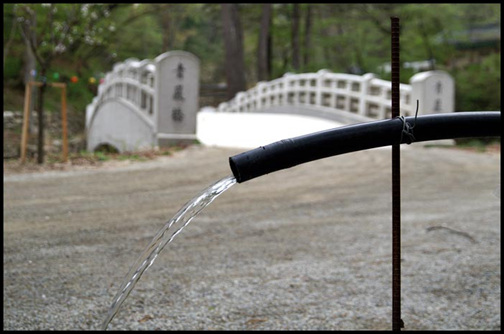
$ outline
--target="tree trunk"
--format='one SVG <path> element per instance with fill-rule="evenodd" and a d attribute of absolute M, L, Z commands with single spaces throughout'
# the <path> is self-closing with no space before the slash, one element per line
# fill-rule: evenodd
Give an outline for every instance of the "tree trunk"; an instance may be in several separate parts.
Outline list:
<path fill-rule="evenodd" d="M 36 45 L 36 35 L 33 29 L 28 29 L 25 33 L 21 28 L 21 34 L 25 43 L 24 64 L 24 76 L 23 81 L 25 85 L 31 81 L 36 81 L 32 73 L 36 70 L 36 58 L 31 45 Z M 37 96 L 37 89 L 32 89 L 31 91 L 29 111 L 28 121 L 29 127 L 29 134 L 33 134 L 36 132 L 32 115 L 32 111 L 35 107 L 35 100 Z M 31 24 L 35 27 L 37 23 L 35 15 L 32 19 Z"/>
<path fill-rule="evenodd" d="M 36 68 L 36 59 L 33 53 L 29 43 L 26 39 L 25 42 L 26 46 L 24 56 L 25 54 L 24 75 L 24 82 L 25 86 L 29 82 L 34 80 L 32 73 Z M 37 90 L 32 88 L 30 99 L 29 114 L 28 118 L 29 126 L 29 133 L 34 135 L 35 129 L 34 122 L 32 118 L 32 110 L 34 110 L 35 99 L 37 95 Z"/>
<path fill-rule="evenodd" d="M 258 81 L 265 81 L 269 80 L 270 74 L 270 60 L 269 58 L 271 54 L 270 49 L 270 29 L 272 10 L 272 4 L 263 4 L 262 9 L 259 40 L 258 45 L 258 60 L 257 58 L 258 66 Z"/>
<path fill-rule="evenodd" d="M 268 71 L 270 78 L 272 75 L 272 62 L 273 56 L 272 43 L 272 39 L 271 28 L 270 31 L 268 38 L 268 55 L 267 57 L 268 61 L 267 65 Z"/>
<path fill-rule="evenodd" d="M 312 17 L 312 6 L 309 4 L 307 4 L 307 7 L 305 19 L 304 41 L 304 53 L 303 66 L 306 67 L 309 63 L 310 59 L 311 45 L 311 39 Z"/>
<path fill-rule="evenodd" d="M 162 46 L 162 52 L 170 51 L 173 47 L 174 32 L 172 19 L 170 13 L 174 7 L 168 7 L 166 8 L 159 8 L 162 12 L 160 16 L 161 16 L 161 24 L 163 33 Z"/>
<path fill-rule="evenodd" d="M 300 67 L 300 53 L 299 32 L 300 12 L 298 3 L 294 3 L 293 6 L 292 29 L 292 65 L 295 71 L 299 71 Z"/>
<path fill-rule="evenodd" d="M 429 70 L 435 70 L 435 64 L 433 60 L 435 59 L 434 52 L 429 40 L 428 32 L 426 31 L 425 26 L 421 20 L 419 23 L 419 32 L 422 39 L 425 50 L 428 56 L 429 62 L 430 63 Z"/>
<path fill-rule="evenodd" d="M 238 92 L 246 90 L 244 55 L 242 37 L 242 32 L 238 9 L 238 4 L 234 3 L 221 4 L 222 14 L 225 51 L 225 63 L 228 92 L 228 98 L 230 99 L 234 97 Z"/>

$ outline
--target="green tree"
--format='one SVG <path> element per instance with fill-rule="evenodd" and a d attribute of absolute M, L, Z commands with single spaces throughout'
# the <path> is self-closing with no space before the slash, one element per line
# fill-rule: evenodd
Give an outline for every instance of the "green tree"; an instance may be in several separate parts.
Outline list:
<path fill-rule="evenodd" d="M 246 90 L 245 70 L 243 48 L 243 41 L 241 24 L 239 12 L 238 4 L 221 4 L 224 39 L 224 45 L 226 53 L 225 59 L 226 67 L 226 72 L 228 95 L 229 100 L 236 95 L 236 93 Z"/>
<path fill-rule="evenodd" d="M 270 31 L 272 12 L 272 4 L 262 4 L 262 9 L 260 25 L 260 32 L 259 37 L 257 58 L 258 68 L 258 72 L 257 76 L 259 81 L 268 80 L 270 76 L 271 70 L 271 35 Z"/>
<path fill-rule="evenodd" d="M 292 51 L 292 66 L 294 70 L 299 71 L 300 69 L 300 22 L 301 18 L 300 9 L 300 3 L 292 3 L 292 14 L 291 18 L 292 28 L 291 38 L 292 48 L 291 53 Z"/>
<path fill-rule="evenodd" d="M 223 22 L 221 4 L 168 3 L 164 4 L 146 4 L 90 5 L 82 4 L 4 4 L 4 83 L 21 85 L 18 73 L 23 66 L 29 66 L 29 57 L 24 59 L 23 53 L 27 43 L 32 44 L 37 52 L 37 68 L 40 75 L 47 58 L 55 67 L 64 64 L 66 68 L 85 74 L 110 71 L 114 63 L 130 58 L 152 59 L 163 52 L 178 49 L 195 53 L 202 61 L 201 82 L 212 83 L 226 81 L 226 70 L 241 76 L 241 90 L 254 85 L 256 81 L 276 78 L 290 71 L 313 72 L 323 68 L 336 72 L 360 71 L 376 73 L 386 80 L 389 74 L 378 71 L 382 64 L 390 62 L 390 18 L 393 14 L 401 19 L 401 62 L 435 59 L 435 68 L 449 71 L 457 80 L 457 109 L 466 110 L 496 106 L 495 95 L 491 89 L 485 89 L 485 77 L 491 78 L 496 90 L 500 88 L 500 61 L 500 50 L 491 50 L 496 57 L 489 58 L 478 56 L 479 62 L 467 59 L 471 65 L 457 61 L 466 56 L 451 43 L 461 34 L 485 23 L 500 23 L 500 4 L 360 4 L 356 3 L 240 4 L 235 6 L 239 11 L 242 55 L 226 58 L 225 33 L 232 31 Z M 268 31 L 261 34 L 261 22 L 263 6 L 271 6 L 271 18 Z M 401 81 L 407 83 L 414 72 L 410 69 L 402 69 Z M 85 103 L 89 97 L 76 96 L 72 103 Z M 268 68 L 269 76 L 260 73 Z M 240 58 L 243 64 L 232 64 Z"/>
<path fill-rule="evenodd" d="M 14 8 L 16 19 L 20 26 L 22 35 L 38 63 L 40 77 L 43 83 L 38 96 L 38 119 L 39 123 L 38 136 L 38 150 L 37 160 L 40 165 L 44 162 L 44 132 L 43 109 L 46 80 L 46 74 L 55 58 L 69 52 L 74 52 L 82 45 L 101 45 L 105 44 L 104 35 L 104 30 L 109 28 L 103 25 L 104 18 L 109 17 L 110 11 L 114 9 L 116 5 L 72 4 L 17 4 Z"/>

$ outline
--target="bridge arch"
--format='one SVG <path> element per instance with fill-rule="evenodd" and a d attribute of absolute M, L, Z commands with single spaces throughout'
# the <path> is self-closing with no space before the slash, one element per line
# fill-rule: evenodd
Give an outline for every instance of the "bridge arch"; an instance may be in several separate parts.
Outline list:
<path fill-rule="evenodd" d="M 102 144 L 98 144 L 95 148 L 95 151 L 103 151 L 109 153 L 116 153 L 120 152 L 118 148 L 108 143 L 100 143 Z"/>
<path fill-rule="evenodd" d="M 141 149 L 150 148 L 155 145 L 154 138 L 154 124 L 138 111 L 130 102 L 120 99 L 110 99 L 103 102 L 94 112 L 89 122 L 87 137 L 88 138 L 87 147 L 88 151 L 94 151 L 99 145 L 108 144 L 114 146 L 120 151 L 133 151 Z"/>

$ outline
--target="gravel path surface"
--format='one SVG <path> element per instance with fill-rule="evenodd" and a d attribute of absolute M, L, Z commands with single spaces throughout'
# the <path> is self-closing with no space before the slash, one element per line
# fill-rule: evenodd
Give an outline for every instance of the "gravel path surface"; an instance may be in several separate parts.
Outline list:
<path fill-rule="evenodd" d="M 346 330 L 391 330 L 391 196 L 390 147 L 319 160 L 233 186 L 201 213 L 161 254 L 143 276 L 108 328 L 114 330 Z M 111 169 L 11 175 L 4 175 L 4 330 L 99 330 L 115 294 L 129 268 L 160 228 L 190 199 L 210 184 L 230 174 L 227 158 L 241 151 L 193 146 L 170 157 Z M 500 154 L 478 153 L 414 145 L 402 149 L 402 316 L 406 330 L 499 330 L 501 326 Z"/>

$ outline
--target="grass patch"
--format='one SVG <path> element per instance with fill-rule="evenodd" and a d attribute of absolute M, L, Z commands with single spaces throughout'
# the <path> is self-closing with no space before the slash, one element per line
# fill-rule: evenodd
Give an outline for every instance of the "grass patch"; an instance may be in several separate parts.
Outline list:
<path fill-rule="evenodd" d="M 485 152 L 487 144 L 481 141 L 477 140 L 472 140 L 456 145 L 460 148 L 472 149 L 479 152 Z"/>
<path fill-rule="evenodd" d="M 468 138 L 456 139 L 456 145 L 434 144 L 427 144 L 423 146 L 426 148 L 441 148 L 454 149 L 465 150 L 479 153 L 492 152 L 496 153 L 500 151 L 500 138 L 494 137 L 484 137 L 480 138 Z"/>
<path fill-rule="evenodd" d="M 490 149 L 494 149 L 496 146 L 500 146 L 500 138 L 492 138 L 483 138 L 473 139 L 475 138 L 458 140 L 456 147 L 458 148 L 472 150 L 478 152 L 486 152 Z"/>
<path fill-rule="evenodd" d="M 152 160 L 162 156 L 170 156 L 174 152 L 186 148 L 187 146 L 174 145 L 174 146 L 144 151 L 132 152 L 126 152 L 122 153 L 101 151 L 95 152 L 91 152 L 84 150 L 77 152 L 70 152 L 66 162 L 63 161 L 61 152 L 45 152 L 44 160 L 44 164 L 38 164 L 36 154 L 27 155 L 25 162 L 21 163 L 19 156 L 8 158 L 4 158 L 4 175 L 9 174 L 13 174 L 37 172 L 70 170 L 74 167 L 99 167 L 105 163 L 109 163 L 115 161 L 127 161 L 142 162 Z"/>

